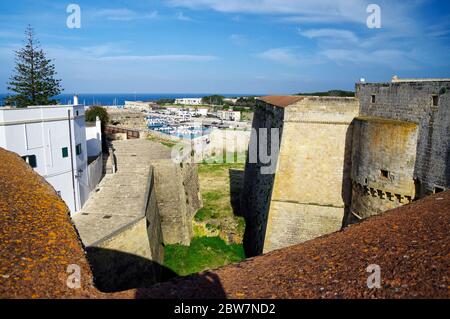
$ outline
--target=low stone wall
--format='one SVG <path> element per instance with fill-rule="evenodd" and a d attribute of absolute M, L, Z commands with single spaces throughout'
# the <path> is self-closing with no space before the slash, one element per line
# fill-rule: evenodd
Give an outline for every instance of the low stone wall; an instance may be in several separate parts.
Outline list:
<path fill-rule="evenodd" d="M 147 130 L 147 125 L 145 117 L 145 113 L 140 111 L 136 111 L 124 109 L 118 109 L 108 108 L 107 110 L 110 118 L 110 123 L 115 126 L 137 129 L 138 130 Z"/>
<path fill-rule="evenodd" d="M 139 201 L 136 197 L 134 206 L 141 212 L 134 217 L 115 215 L 105 215 L 97 213 L 95 209 L 88 210 L 87 216 L 80 215 L 75 217 L 74 221 L 78 228 L 83 241 L 87 243 L 86 248 L 88 258 L 93 270 L 95 284 L 101 291 L 110 292 L 146 286 L 160 281 L 163 267 L 162 266 L 164 257 L 163 236 L 160 217 L 156 197 L 156 192 L 152 169 L 150 168 L 147 178 L 143 204 L 139 209 Z M 116 220 L 120 223 L 120 219 L 131 220 L 121 224 L 109 234 L 94 242 L 89 242 L 89 236 L 96 228 L 99 232 L 103 231 L 104 223 L 110 220 Z M 101 205 L 101 201 L 97 199 L 95 204 Z M 87 227 L 94 227 L 94 229 L 87 229 Z M 111 175 L 107 178 L 115 177 Z M 85 228 L 84 224 L 88 224 Z"/>
<path fill-rule="evenodd" d="M 180 244 L 188 246 L 193 235 L 192 222 L 194 216 L 198 209 L 202 207 L 202 202 L 199 190 L 199 186 L 197 168 L 197 164 L 183 163 L 178 164 L 168 160 L 158 160 L 153 163 L 155 172 L 156 192 L 156 197 L 161 219 L 161 224 L 164 242 L 166 244 Z"/>

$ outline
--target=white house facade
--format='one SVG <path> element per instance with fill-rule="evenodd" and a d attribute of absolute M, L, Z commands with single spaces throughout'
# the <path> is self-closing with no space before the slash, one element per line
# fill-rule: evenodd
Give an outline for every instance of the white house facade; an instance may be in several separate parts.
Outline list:
<path fill-rule="evenodd" d="M 186 105 L 201 105 L 202 103 L 202 98 L 180 98 L 175 100 L 175 104 Z"/>
<path fill-rule="evenodd" d="M 0 146 L 18 154 L 38 173 L 48 181 L 66 203 L 72 214 L 80 210 L 89 197 L 89 192 L 87 166 L 88 153 L 87 153 L 84 106 L 80 105 L 70 105 L 64 106 L 59 105 L 55 106 L 36 106 L 25 108 L 14 108 L 4 107 L 0 108 Z"/>

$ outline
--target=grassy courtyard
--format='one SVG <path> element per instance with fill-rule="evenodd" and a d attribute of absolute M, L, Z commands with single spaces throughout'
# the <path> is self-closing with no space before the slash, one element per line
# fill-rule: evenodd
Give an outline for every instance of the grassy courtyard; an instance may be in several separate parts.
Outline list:
<path fill-rule="evenodd" d="M 208 269 L 214 269 L 225 265 L 243 260 L 245 256 L 242 244 L 242 240 L 245 228 L 245 223 L 243 218 L 234 215 L 231 198 L 237 193 L 230 181 L 236 175 L 242 174 L 244 163 L 222 164 L 199 164 L 198 172 L 201 192 L 204 205 L 197 213 L 193 222 L 194 236 L 189 247 L 178 245 L 168 245 L 165 249 L 165 266 L 180 275 L 186 275 Z"/>

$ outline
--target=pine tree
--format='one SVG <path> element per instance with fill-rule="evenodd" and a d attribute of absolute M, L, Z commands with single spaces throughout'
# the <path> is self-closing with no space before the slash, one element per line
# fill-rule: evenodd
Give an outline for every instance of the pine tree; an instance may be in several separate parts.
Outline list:
<path fill-rule="evenodd" d="M 35 38 L 34 29 L 29 25 L 25 31 L 26 39 L 26 43 L 25 47 L 15 52 L 16 58 L 15 74 L 11 76 L 8 85 L 8 90 L 16 93 L 16 95 L 8 97 L 5 101 L 7 105 L 14 105 L 18 107 L 23 107 L 35 105 L 44 105 L 55 104 L 58 102 L 51 97 L 59 95 L 62 91 L 59 79 L 55 79 L 56 74 L 55 67 L 51 59 L 47 59 L 45 53 L 41 48 L 39 43 Z"/>

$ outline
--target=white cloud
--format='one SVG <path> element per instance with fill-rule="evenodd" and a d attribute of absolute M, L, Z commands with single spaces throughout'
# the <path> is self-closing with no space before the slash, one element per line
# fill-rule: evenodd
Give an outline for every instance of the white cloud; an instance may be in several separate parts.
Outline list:
<path fill-rule="evenodd" d="M 101 57 L 97 60 L 106 61 L 155 61 L 190 62 L 204 62 L 213 61 L 219 59 L 215 56 L 207 55 L 181 55 L 174 54 L 170 55 L 151 55 L 137 56 L 131 55 L 115 56 L 111 56 Z"/>
<path fill-rule="evenodd" d="M 259 54 L 258 53 L 258 57 L 275 62 L 283 64 L 292 65 L 298 64 L 299 61 L 297 56 L 289 49 L 279 48 L 273 48 Z"/>
<path fill-rule="evenodd" d="M 141 13 L 125 8 L 118 8 L 116 9 L 104 9 L 97 12 L 95 14 L 96 17 L 99 17 L 114 21 L 128 21 L 140 19 L 154 19 L 158 17 L 158 11 L 153 11 L 146 13 Z"/>
<path fill-rule="evenodd" d="M 304 31 L 303 31 L 299 29 L 299 34 L 310 39 L 323 38 L 333 40 L 343 40 L 353 42 L 358 42 L 358 37 L 352 32 L 347 30 L 333 29 L 312 29 Z"/>
<path fill-rule="evenodd" d="M 331 50 L 326 50 L 320 53 L 329 59 L 339 64 L 350 63 L 358 65 L 359 67 L 364 66 L 384 66 L 398 70 L 414 70 L 418 68 L 418 63 L 411 52 L 394 49 L 385 49 L 372 51 L 368 50 L 354 49 L 329 49 Z"/>
<path fill-rule="evenodd" d="M 368 2 L 367 0 L 277 0 L 229 0 L 225 1 L 221 0 L 169 0 L 168 3 L 173 6 L 194 9 L 211 9 L 219 12 L 228 13 L 270 14 L 285 15 L 291 15 L 301 17 L 305 19 L 318 19 L 330 22 L 330 17 L 344 21 L 361 22 L 365 22 L 367 16 L 366 9 Z"/>

